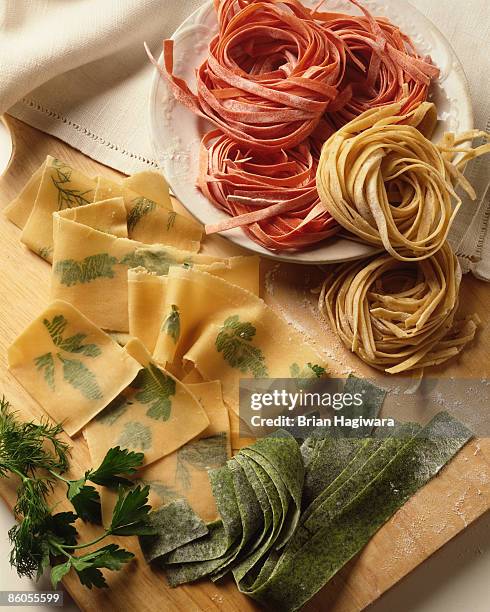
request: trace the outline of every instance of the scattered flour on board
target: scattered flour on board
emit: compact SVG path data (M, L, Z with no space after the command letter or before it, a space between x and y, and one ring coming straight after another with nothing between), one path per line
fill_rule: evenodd
M317 341L308 331L278 299L276 293L277 275L281 270L281 264L276 264L265 273L265 288L268 295L276 298L274 301L274 306L286 321L308 341L313 346L329 360L335 363L337 371L341 374L347 376L352 372L352 368L346 367L339 355L345 349L338 339L332 340L332 346L327 346ZM314 319L323 325L327 325L325 321L321 316L316 305L316 301L311 299L311 291L305 287L296 288L297 296L300 300L299 307L309 315L313 315ZM309 275L305 275L305 283L307 284Z
M453 506L452 511L460 518L463 523L464 527L468 527L468 521L465 514L464 510L464 506L470 489L466 489L456 500Z
M222 596L218 594L214 594L211 596L211 600L216 603L219 604L223 603L224 600L223 596Z

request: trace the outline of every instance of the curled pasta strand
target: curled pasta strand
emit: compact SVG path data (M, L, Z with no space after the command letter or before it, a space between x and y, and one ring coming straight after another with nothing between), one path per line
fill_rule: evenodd
M458 298L461 275L458 260L446 241L439 251L430 258L418 261L404 262L397 260L386 254L364 261L345 264L335 267L323 283L319 298L319 309L345 345L369 365L390 374L396 374L440 364L457 355L474 338L478 322L476 315L460 320L455 320L458 304Z

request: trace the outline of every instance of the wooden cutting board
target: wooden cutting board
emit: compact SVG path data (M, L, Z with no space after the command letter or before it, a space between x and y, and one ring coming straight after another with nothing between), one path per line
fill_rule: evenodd
M370 542L304 609L311 611L353 612L362 610L459 532L490 508L490 438L473 440L439 475L413 497L375 536ZM137 559L120 572L106 574L110 589L90 591L81 586L75 576L69 575L63 583L82 610L149 611L159 608L171 612L209 612L219 610L234 612L259 609L254 602L238 592L233 582L229 580L219 585L206 581L173 589L168 588L161 573L153 570L143 561L135 538L119 538L120 544L136 553ZM0 389L24 418L40 417L43 412L7 371L6 352L10 343L47 304L49 299L50 266L25 248L19 241L20 231L0 214L0 241L3 255L0 270ZM264 299L311 339L330 359L332 373L341 376L352 370L361 375L374 377L374 373L341 346L315 312L315 296L310 292L321 277L321 272L315 268L278 264L264 259L262 263ZM118 177L118 173L93 161L56 139L9 118L8 122L14 136L15 146L12 162L4 176L0 178L0 210L14 197L48 153L65 160L89 175L101 174L110 178ZM482 320L482 329L473 345L457 360L433 374L477 379L490 378L490 333L489 286L469 276L464 278L462 286L462 308L464 312L477 312ZM79 477L90 465L88 450L82 436L70 441L73 447L71 465L72 477ZM204 243L204 252L231 255L242 252L220 237L213 237ZM0 481L0 493L11 508L15 501L15 481ZM85 540L96 532L92 526L80 525L80 533ZM68 509L63 488L56 490L53 497ZM234 446L240 446L236 437Z

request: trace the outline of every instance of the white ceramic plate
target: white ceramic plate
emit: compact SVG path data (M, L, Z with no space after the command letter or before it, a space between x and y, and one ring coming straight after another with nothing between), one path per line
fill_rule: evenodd
M203 223L215 223L227 217L226 213L215 208L201 193L195 185L198 169L198 155L201 136L212 127L175 100L167 84L155 69L150 95L150 133L157 161L176 196L191 213ZM364 0L364 4L373 14L386 16L412 38L420 54L430 55L441 72L439 79L431 86L430 99L436 103L440 121L433 140L438 140L444 131L465 131L473 128L473 117L466 78L462 67L449 43L431 21L404 0ZM195 82L194 72L206 56L208 43L217 30L217 21L211 0L192 14L174 33L174 64L176 74L184 78L192 89ZM302 252L287 254L276 254L253 242L239 227L221 234L231 241L256 253L279 260L305 264L333 263L361 258L375 252L372 247L342 238L331 239L316 247ZM351 14L357 11L348 0L329 0L328 9ZM306 5L316 5L318 0L303 0Z

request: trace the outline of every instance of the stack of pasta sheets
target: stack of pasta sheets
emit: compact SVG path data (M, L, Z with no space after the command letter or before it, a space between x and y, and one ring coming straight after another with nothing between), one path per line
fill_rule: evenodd
M150 485L150 501L154 507L183 496L206 521L218 517L207 471L224 465L231 454L229 414L237 422L239 377L289 376L291 364L315 364L321 372L325 365L315 351L259 298L259 260L255 256L226 258L200 254L202 227L197 222L174 211L164 179L158 173L146 172L115 182L101 177L89 178L66 163L49 156L6 210L7 217L22 229L21 242L52 265L51 302L9 348L9 366L13 374L54 420L62 423L70 437L83 432L95 466L109 448L116 445L145 453L145 460L136 480ZM114 497L104 489L102 493L103 515L110 512Z
M230 573L241 591L276 610L298 610L317 592L356 554L362 549L381 526L418 490L440 471L471 437L470 431L446 413L441 413L423 427L412 423L400 424L391 432L368 431L365 436L332 435L319 431L299 445L287 431L279 431L242 450L223 467L211 472L210 477L220 519L206 524L207 533L195 535L197 517L183 525L175 521L173 505L163 507L154 517L160 535L139 538L147 560L163 568L172 587L208 576L213 582ZM379 394L372 407L378 412L384 397ZM168 533L179 534L169 544Z

